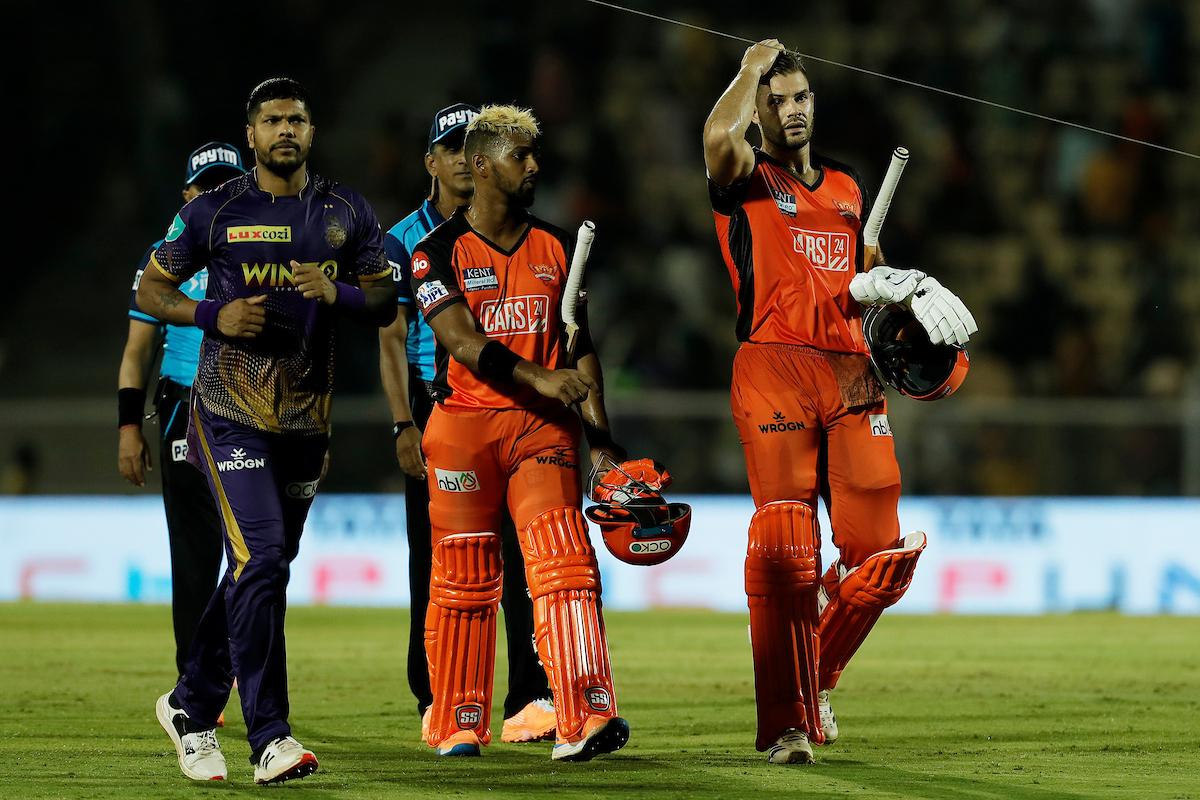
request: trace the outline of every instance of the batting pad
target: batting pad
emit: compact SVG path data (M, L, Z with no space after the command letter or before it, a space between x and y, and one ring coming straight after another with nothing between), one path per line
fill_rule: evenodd
M821 652L820 669L820 685L822 689L832 689L851 658L861 645L884 610L897 602L909 587L916 564L927 543L925 533L915 532L905 537L897 548L880 552L869 557L857 568L842 576L834 591L829 591L830 601L821 614L819 631Z
M763 505L751 519L745 570L746 593L748 597L758 719L757 750L766 751L789 727L804 731L815 744L823 742L817 699L818 650L817 623L817 593L819 570L819 537L814 510L804 502L780 501Z
M616 717L616 701L600 602L601 584L595 553L588 538L586 523L579 508L563 507L546 512L532 521L521 535L528 584L533 602L536 646L553 691L559 741L576 741L582 734L584 722L592 716Z
M474 730L485 745L491 740L489 727L495 654L496 618L502 590L501 548L498 536L487 532L454 534L442 538L433 546L430 597L425 623L425 644L433 696L428 741L431 746L436 746L451 735L463 730Z

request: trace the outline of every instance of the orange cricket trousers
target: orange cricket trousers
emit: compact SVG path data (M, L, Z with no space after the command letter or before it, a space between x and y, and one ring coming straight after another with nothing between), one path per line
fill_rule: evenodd
M842 564L851 569L873 554L894 546L899 538L897 510L901 479L883 399L877 405L847 409L843 404L837 379L824 354L812 348L791 345L743 343L735 356L731 389L731 408L745 454L751 491L756 507L780 500L803 501L815 509L818 496L824 497L830 513L833 542L839 550Z

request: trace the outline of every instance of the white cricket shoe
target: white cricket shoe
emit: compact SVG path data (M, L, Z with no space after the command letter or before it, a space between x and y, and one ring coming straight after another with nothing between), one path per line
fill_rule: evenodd
M830 690L823 690L818 693L818 700L820 724L825 738L824 744L831 745L838 739L839 734L836 717L832 709L830 701Z
M167 692L156 701L156 714L158 721L171 740L177 753L179 767L187 778L197 781L225 780L227 776L226 762L213 729L187 733L188 714L182 709L171 705L170 699L171 693Z
M286 736L274 740L264 749L255 765L254 778L256 784L270 784L305 777L318 770L318 762L314 753L307 749L291 736Z
M775 764L808 764L814 761L813 751L807 734L795 729L788 729L768 750L768 763Z

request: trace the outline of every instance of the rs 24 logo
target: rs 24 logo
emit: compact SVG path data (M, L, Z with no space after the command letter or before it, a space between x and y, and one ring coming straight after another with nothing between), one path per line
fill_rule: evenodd
M814 231L792 227L794 251L802 255L817 269L841 272L849 271L850 263L850 233L843 232Z
M506 298L502 300L490 300L482 304L480 316L485 335L490 336L531 334L546 332L548 326L549 297L545 295L528 295Z

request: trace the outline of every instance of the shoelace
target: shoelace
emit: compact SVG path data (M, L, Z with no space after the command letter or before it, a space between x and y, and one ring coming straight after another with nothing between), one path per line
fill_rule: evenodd
M197 755L207 755L219 750L219 745L214 730L205 730L195 734L196 748Z

